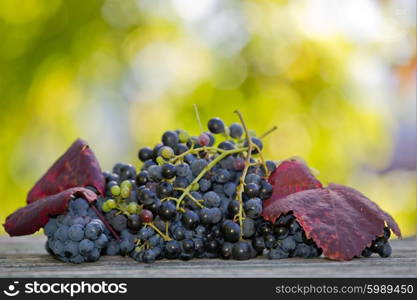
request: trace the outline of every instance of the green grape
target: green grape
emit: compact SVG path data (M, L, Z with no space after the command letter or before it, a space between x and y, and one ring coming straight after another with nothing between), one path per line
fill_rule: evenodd
M181 143L185 143L189 140L190 136L188 132L184 130L179 130L178 136Z
M124 180L121 184L121 186L120 184L121 189L126 189L124 188L131 189L132 187L132 183L128 180Z
M169 159L173 157L174 156L174 152L172 148L167 146L162 146L159 152L159 154L165 159Z
M104 203L106 204L108 208L112 209L116 208L117 205L115 200L111 199L109 199Z
M131 190L130 188L124 187L122 188L121 189L121 194L122 198L128 198L130 196Z
M130 202L132 203L129 203L127 207L127 211L131 214L134 214L138 212L139 205L135 202Z
M107 205L107 201L103 203L102 206L102 210L103 212L107 212L111 211L111 208Z
M194 191L198 191L200 187L198 182L197 182L193 184L191 189Z
M120 195L120 191L121 191L120 187L121 186L115 185L113 186L112 186L110 190L112 195L115 196L116 196Z
M164 164L165 162L165 160L160 156L159 155L156 159L157 164L160 165Z

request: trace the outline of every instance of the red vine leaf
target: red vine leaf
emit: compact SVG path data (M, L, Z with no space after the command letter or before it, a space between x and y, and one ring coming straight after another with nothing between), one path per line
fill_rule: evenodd
M264 202L265 207L266 206L275 201L288 195L304 190L310 189L321 188L322 184L315 177L311 172L309 168L303 161L293 158L292 159L286 160L280 163L280 164L274 171L269 178L270 184L274 187L273 192L273 196L269 199Z
M401 237L401 232L394 219L377 205L358 191L352 188L336 184L331 184L325 188L311 188L311 185L306 185L306 178L310 178L310 183L315 181L310 176L300 176L301 181L298 186L304 187L309 186L311 189L306 189L284 196L282 191L292 191L298 184L292 174L301 174L305 167L298 165L301 170L296 171L297 165L293 164L291 168L283 168L276 170L271 181L274 186L274 193L264 206L263 217L273 223L282 214L292 212L304 229L308 238L312 238L323 251L324 255L331 259L340 260L350 260L355 256L359 256L364 248L370 245L377 236L382 235L386 223L397 236ZM290 187L286 190L282 183L275 178L292 178ZM291 175L285 175L289 170Z
M53 195L74 187L79 187L94 186L103 196L105 181L100 166L93 152L85 141L77 139L70 147L50 168L34 186L29 192L27 196L27 203L31 203L47 196Z
M5 224L3 225L7 233L11 236L18 236L31 234L37 231L44 226L48 221L50 216L54 216L67 213L69 201L73 195L84 198L90 203L94 202L97 198L97 196L93 191L80 187L74 187L54 195L43 198L29 204L28 205L17 210L6 218Z

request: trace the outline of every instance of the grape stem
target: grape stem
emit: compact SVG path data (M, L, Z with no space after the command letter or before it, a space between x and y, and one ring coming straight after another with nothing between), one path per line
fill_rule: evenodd
M248 145L247 150L247 155L244 169L240 178L240 182L238 187L237 190L237 198L239 202L239 208L238 217L240 228L241 228L240 233L240 240L243 240L243 199L242 195L244 190L245 180L250 164L252 150L253 144L242 115L240 111L239 110L235 110L235 112L238 116L240 120L243 127L245 133L246 139Z
M266 163L260 148L258 147L259 146L253 143L253 148L254 146L257 151L258 151L262 166L263 166L265 172L265 176L268 177L269 177L269 171L266 165Z
M166 235L159 230L152 222L147 222L149 223L144 223L154 229L165 241L169 241L172 239L167 235Z
M194 110L195 110L196 118L200 128L200 132L203 133L203 127L201 122L199 113L198 109L197 104L193 104Z
M273 127L264 133L260 136L260 139L262 139L269 135L269 134L273 132L277 129L279 128L277 126L273 126Z
M204 208L204 205L203 205L196 199L195 198L190 192L186 191L186 189L182 188L174 188L174 190L183 191L181 192L186 193L189 198L196 203L196 205L200 207L200 208ZM176 201L180 200L175 198L173 198L177 200Z
M172 158L170 162L175 162L179 159L181 159L187 155L190 154L197 154L200 152L205 151L214 152L214 153L218 152L222 153L226 151L226 150L221 149L214 147L201 147L199 148L192 148L183 153L178 155L173 158Z

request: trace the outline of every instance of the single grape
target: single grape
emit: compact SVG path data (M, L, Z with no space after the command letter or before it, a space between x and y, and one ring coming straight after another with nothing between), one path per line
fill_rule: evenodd
M228 151L228 150L232 150L236 147L235 146L231 141L224 141L222 142L218 145L219 150L220 149L222 149Z
M120 243L120 253L123 255L125 255L130 252L134 249L135 245L133 241L129 239L122 239Z
M238 123L232 123L229 127L229 134L231 138L237 139L241 138L241 137L243 133L243 127Z
M108 239L107 235L103 233L94 241L95 247L100 248L100 249L105 248L109 240Z
M77 242L81 241L84 237L84 226L79 224L75 224L75 225L70 226L68 230L68 236L72 241Z
M298 243L300 244L297 244L293 254L291 255L299 257L306 258L310 257L311 251L309 246L303 243Z
M135 214L137 213L139 209L139 205L135 202L130 202L132 203L129 203L127 207L127 211L131 214Z
M142 171L138 173L136 177L136 184L139 186L145 185L148 181L148 172L146 171Z
M186 146L188 145L182 144L178 144L174 150L175 155L179 155L184 153L188 151L190 149Z
M223 188L224 192L227 196L231 197L236 193L237 185L235 183L231 182L228 182L224 184Z
M68 237L68 234L69 226L65 225L60 225L56 231L55 230L54 238L63 242L67 241Z
M52 237L57 229L58 228L57 226L56 219L54 218L50 218L48 222L44 227L44 232L48 237Z
M163 134L162 139L162 143L166 146L170 147L171 148L175 148L179 141L179 139L177 133L174 131L167 131Z
M110 191L113 196L117 196L120 195L121 190L120 187L121 186L115 185L111 187Z
M239 225L233 222L229 221L223 225L222 230L223 236L225 240L233 243L237 242L239 240L241 231Z
M264 238L261 236L257 236L259 237L255 237L252 241L252 245L257 252L257 253L261 254L266 247L265 244Z
M261 178L258 174L252 173L248 174L247 175L245 178L245 183L247 184L254 183L258 185L258 187L261 183Z
M245 160L243 158L237 157L239 158L234 159L233 164L233 166L236 171L240 171L244 169L245 167Z
M166 257L169 259L173 259L178 258L181 252L181 246L179 242L175 240L170 240L172 241L168 241L165 245L165 249Z
M268 160L264 163L266 163L267 168L270 173L273 173L271 172L275 171L276 167L276 163L274 161Z
M121 231L126 228L127 224L127 218L122 214L118 214L120 215L115 215L112 219L110 223L111 223L111 225L115 230L120 232Z
M181 143L185 143L189 140L190 136L188 132L184 130L178 130L177 134L178 136L179 142Z
M293 237L291 236L289 236L284 239L280 240L277 241L277 245L283 250L286 252L289 252L295 249L296 245L296 243Z
M210 142L210 139L208 135L204 133L202 133L198 138L198 144L204 147L204 146L208 146Z
M228 182L231 176L230 172L228 170L221 168L217 170L216 171L214 174L214 178L216 182L220 183L224 183Z
M392 252L392 249L390 244L388 243L390 242L386 242L382 247L378 253L381 257L385 258L391 256Z
M284 239L288 236L289 232L289 231L286 227L282 226L274 226L274 232L277 238L280 239Z
M216 224L220 222L222 220L223 214L221 210L219 208L215 207L214 208L210 208L211 212L211 222L212 224Z
M176 209L175 205L170 202L163 202L159 208L158 213L160 218L164 221L169 221L173 219L176 215Z
M145 223L148 223L153 221L153 214L150 210L144 209L143 209L140 214L139 216L141 221Z
M109 209L109 210L113 209L117 207L116 201L112 199L109 199L104 202L104 203Z
M203 170L208 164L206 160L204 159L197 159L191 163L191 169L194 176L196 176L202 172Z
M191 210L189 210L185 212L182 217L182 222L185 228L191 230L195 229L198 225L200 221L198 214Z
M168 182L161 182L157 185L156 189L156 193L158 197L162 199L170 196L174 190L172 184Z
M142 257L142 261L145 263L154 263L156 259L157 255L155 251L152 249L149 249L145 250Z
M94 244L91 240L87 239L83 239L78 245L78 249L80 254L86 257L92 252L94 248Z
M125 199L130 197L131 193L131 189L127 187L123 187L122 189L121 187L121 191L120 193L121 197Z
M148 175L150 180L155 181L160 181L162 178L162 170L161 166L157 165L153 165L148 168Z
M274 249L271 249L268 254L268 258L271 259L279 259L288 258L289 254L281 249L282 248L278 248Z
M239 242L233 245L232 254L232 258L236 259L237 260L247 260L251 258L251 245L246 242Z
M250 198L257 197L259 193L260 189L258 185L255 183L249 183L245 185L244 191L246 195Z
M215 207L219 207L220 205L221 200L217 193L213 192L214 191L210 191L206 193L205 193L203 197L204 201L204 206L211 208Z
M261 200L258 198L253 198L244 203L244 207L246 215L251 218L256 218L260 216L262 212L262 207Z
M225 131L225 127L224 123L221 119L216 117L217 118L213 118L208 121L208 128L210 131L211 132L215 134L221 133Z
M259 197L263 200L265 200L271 197L273 192L273 188L271 184L266 181L263 180L261 183L260 191L259 193Z
M139 161L140 159L143 163L144 162L152 158L153 153L153 149L152 149L149 147L144 147L139 150L138 155Z
M162 177L166 179L170 179L174 177L175 177L176 173L176 168L173 164L167 163L163 165L162 165L161 169L161 173Z
M97 222L91 222L85 226L85 237L91 240L95 240L96 239L100 236L103 231L103 226ZM101 224L101 221L100 222Z
M186 177L191 174L191 170L189 165L184 163L182 163L176 166L176 175L182 177Z
M256 154L260 152L258 151L262 151L263 147L263 143L262 142L259 138L253 137L251 137L251 142L257 147L253 146L252 153L252 154ZM248 147L248 143L246 140L244 143L244 147Z
M252 219L248 218L245 218L243 221L242 228L242 232L243 236L245 239L250 238L255 234L255 223Z
M138 199L140 203L146 205L150 205L155 202L156 198L156 194L154 192L147 188L143 188L138 194Z
M79 254L78 247L78 243L73 241L66 241L64 244L64 253L65 257L70 258L75 256Z
M211 187L211 181L204 178L199 181L199 185L200 191L204 192L208 191Z

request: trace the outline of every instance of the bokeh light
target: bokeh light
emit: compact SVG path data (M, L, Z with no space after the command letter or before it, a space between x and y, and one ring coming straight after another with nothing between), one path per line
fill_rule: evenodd
M237 121L233 112L237 107L244 114L247 124L260 134L277 124L279 130L265 139L265 154L269 159L279 160L294 156L301 156L316 170L324 183L335 182L358 188L396 218L405 236L416 235L416 2L404 0L302 0L298 1L252 0L173 0L23 1L1 0L0 5L0 65L2 69L0 80L1 125L0 140L2 146L0 188L3 192L1 220L24 204L27 191L74 139L80 136L88 141L106 170L119 161L131 162L140 167L136 154L140 146L156 144L165 129L185 128L196 135L199 131L192 105L196 103L205 122L212 116L219 116L229 123Z

